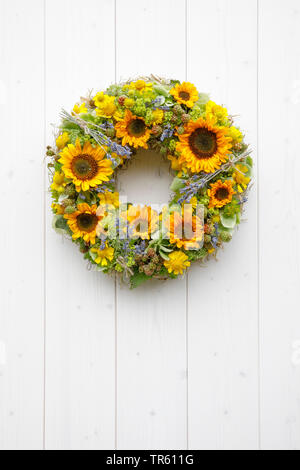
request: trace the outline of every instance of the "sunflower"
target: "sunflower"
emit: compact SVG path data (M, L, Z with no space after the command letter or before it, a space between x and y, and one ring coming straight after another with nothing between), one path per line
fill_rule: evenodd
M190 261L188 261L188 257L184 252L180 251L175 251L169 254L169 260L164 261L164 265L167 269L169 273L174 273L175 275L182 274L183 274L183 270L190 266Z
M210 173L220 168L221 164L227 161L231 146L231 137L227 137L227 128L217 126L215 118L211 118L207 117L206 119L200 118L196 121L189 121L185 127L185 133L179 136L179 141L176 146L176 150L182 154L179 159L179 163L183 163L194 173L198 173L202 171Z
M97 206L95 205L90 206L86 203L78 204L77 211L71 214L63 216L68 220L68 225L73 233L72 238L75 240L82 238L87 243L95 244L96 234L96 228L102 217L97 215Z
M159 216L157 212L153 210L150 206L134 206L130 205L127 211L121 214L122 219L128 223L128 233L131 238L135 238L150 239L152 234L153 234L157 231L159 222Z
M190 108L192 108L199 97L198 92L195 86L192 84L188 82L182 82L182 84L176 84L176 86L170 90L170 93L175 99L179 104L183 104Z
M107 242L104 249L98 248L92 248L90 251L96 255L94 262L102 266L106 266L108 265L108 261L112 261L114 256L114 248L108 246Z
M200 243L203 238L203 226L199 217L191 214L193 213L186 212L183 217L179 212L174 211L167 219L166 222L169 231L170 243L175 244L178 248L182 248L182 247L186 250L195 250L200 249Z
M146 143L150 137L151 131L147 127L143 118L133 115L130 110L126 110L124 118L119 121L115 126L116 134L118 138L122 138L122 144L124 147L127 143L135 148L142 147L146 149L148 148Z
M109 176L113 173L112 162L105 158L106 153L99 145L95 148L87 141L82 148L79 140L77 138L75 146L72 144L68 145L61 153L60 161L63 166L63 171L67 178L71 179L76 187L76 191L80 192L81 190L86 191L90 188L96 187L100 185L105 181L109 181Z
M232 198L235 193L233 186L234 182L231 180L227 180L223 182L219 179L217 182L211 185L207 192L210 199L209 208L215 207L220 208L231 202Z

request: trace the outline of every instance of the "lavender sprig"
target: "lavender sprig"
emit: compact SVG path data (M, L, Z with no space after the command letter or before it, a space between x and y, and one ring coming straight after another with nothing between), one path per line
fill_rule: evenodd
M85 121L77 116L76 117L71 115L64 110L60 113L61 118L73 123L79 126L83 130L85 134L90 135L97 143L101 147L105 146L109 148L114 153L118 155L123 157L130 158L132 152L129 147L120 145L113 141L108 137L102 133L99 129L103 130L103 126L90 122ZM89 127L94 125L95 129Z

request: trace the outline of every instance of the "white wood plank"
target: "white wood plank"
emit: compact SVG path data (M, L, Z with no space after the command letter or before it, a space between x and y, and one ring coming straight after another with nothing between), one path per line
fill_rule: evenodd
M1 121L0 132L2 147L1 157L2 161L1 200L6 216L1 223L0 242L2 249L2 264L0 307L0 450L40 450L43 445L43 385L44 343L43 312L44 308L43 243L43 186L44 176L43 161L44 139L44 77L43 60L44 56L43 41L43 3L38 0L2 0L0 20L0 87L1 91L0 104Z
M251 194L246 214L247 222L242 225L232 241L218 257L220 262L210 261L206 268L193 266L189 278L188 314L189 388L189 447L193 449L254 449L258 447L258 362L257 289L256 194L254 189ZM257 14L255 1L224 0L218 1L188 0L188 79L196 84L201 91L210 93L213 100L228 107L231 113L240 115L238 122L247 135L247 141L251 143L256 159L257 77Z
M187 439L186 416L187 409L186 378L186 279L164 283L151 282L131 292L124 286L118 287L117 350L117 444L119 449L168 449L185 448ZM170 78L184 79L185 74L185 0L166 0L162 2L158 0L131 0L127 2L117 0L117 79L153 73ZM142 197L151 200L154 194L159 198L166 196L162 184L169 184L169 178L161 172L161 180L157 178L152 188L147 186ZM131 186L135 187L134 175L137 167L133 167ZM138 184L136 196L138 198Z
M265 0L259 2L259 111L260 195L259 200L260 218L261 340L262 362L262 445L263 449L282 450L300 450L300 320L299 312L300 296L300 256L299 252L300 228L299 212L300 194L298 177L300 169L298 138L299 130L300 95L300 5L298 0L289 0L284 2L277 0Z
M46 449L110 449L114 447L115 437L115 399L114 394L115 380L114 365L115 361L114 280L99 273L89 272L83 259L77 248L67 240L63 241L51 229L51 217L49 209L47 215L47 315L46 330L47 334L46 401ZM48 0L46 14L46 111L48 131L51 122L57 122L61 106L71 110L76 101L90 89L102 89L114 80L115 71L114 22L114 3L110 0L87 0L83 2L76 0Z

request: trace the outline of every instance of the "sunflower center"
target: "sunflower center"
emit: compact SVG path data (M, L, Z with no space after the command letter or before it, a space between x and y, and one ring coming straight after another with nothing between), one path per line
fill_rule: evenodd
M190 95L189 93L185 91L181 91L179 94L179 96L182 100L187 101L190 99Z
M129 122L127 129L130 135L131 135L135 137L140 137L145 134L146 126L143 120L141 119L134 119Z
M79 229L85 232L92 232L96 227L98 223L98 219L96 215L92 214L85 213L81 214L77 217L77 224Z
M215 194L215 198L220 201L224 200L225 198L226 200L229 195L229 192L227 188L223 187L222 187L218 189Z
M196 157L200 159L207 159L213 156L216 152L218 147L217 142L217 138L215 133L204 128L198 128L190 135L189 139L189 143L192 150Z
M93 178L97 175L98 167L97 161L90 155L86 154L82 154L75 157L74 158L72 162L72 170L74 174L78 179L83 180L89 180Z

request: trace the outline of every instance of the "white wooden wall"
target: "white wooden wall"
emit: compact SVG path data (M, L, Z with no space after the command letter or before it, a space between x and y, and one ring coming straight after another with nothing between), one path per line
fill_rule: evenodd
M300 214L299 155L300 94L300 0L4 0L0 0L0 91L1 181L0 188L2 207L0 242L2 260L0 309L0 449L300 449ZM240 114L239 121L253 147L257 173L244 224L218 259L204 268L194 265L185 279L166 283L152 283L132 292L100 274L89 272L76 248L52 232L47 188L48 184L43 158L45 145L52 139L51 123L57 122L60 107L70 108L89 88L100 89L117 80L151 72L194 82L200 90L210 92L215 100L228 106L233 114Z

